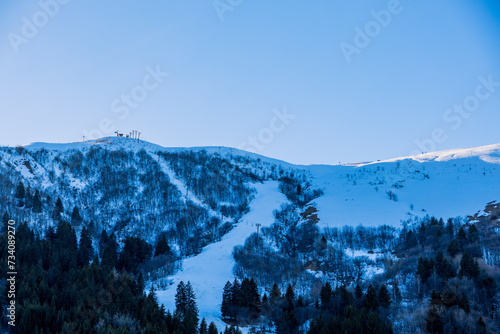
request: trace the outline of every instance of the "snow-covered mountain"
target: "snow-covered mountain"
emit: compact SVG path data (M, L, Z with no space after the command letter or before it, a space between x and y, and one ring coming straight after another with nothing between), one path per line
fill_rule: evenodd
M254 192L249 184L269 180L277 180L287 175L293 175L306 186L322 189L324 194L313 202L319 211L320 226L366 225L373 226L384 224L398 226L400 221L427 214L444 217L474 214L483 208L486 203L498 200L500 184L500 145L445 151L368 163L344 165L320 165L300 166L235 149L222 147L166 148L150 143L126 138L111 137L98 140L65 144L36 143L16 148L0 148L0 195L4 202L3 206L16 210L12 196L18 183L22 181L31 192L39 190L49 213L55 198L61 197L68 220L74 206L78 206L85 220L118 232L154 235L168 230L186 216L200 224L217 219L219 224L235 222L248 207ZM25 209L19 213L36 221L43 217Z
M103 229L113 232L118 236L137 235L153 243L159 234L164 233L180 247L182 254L196 253L201 247L218 239L228 231L247 210L255 191L250 183L271 179L276 180L291 173L292 166L275 160L233 149L213 147L201 148L164 148L154 144L127 138L111 137L93 141L65 144L36 143L16 148L0 147L0 188L1 210L20 220L26 220L41 231L53 222L53 213L56 200L60 198L63 205L62 219L70 221L76 207L82 219L76 219L76 225L92 223L96 235ZM32 206L36 196L40 204L35 211ZM24 187L21 198L17 198L20 184Z
M225 282L233 279L233 247L244 244L246 238L260 227L270 227L276 219L273 212L285 204L292 203L302 211L314 206L319 219L317 225L321 231L326 227L391 225L399 228L402 221L410 221L429 215L444 218L480 214L487 204L500 200L500 144L474 148L445 151L375 162L343 165L296 165L235 149L221 147L170 148L126 138L110 137L92 141L64 144L36 143L22 147L0 147L0 213L7 212L13 219L26 221L41 233L60 218L71 222L77 231L83 226L90 226L96 240L102 230L115 233L119 239L128 235L139 236L154 245L161 234L165 235L179 257L185 258L181 270L162 281L164 291L158 291L159 300L172 310L175 282L190 280L200 301L200 315L223 326L220 320L221 291ZM63 205L62 214L55 214L55 202L59 197Z
M433 215L439 217L450 217L471 215L483 209L486 203L499 200L500 192L500 144L483 147L435 152L414 156L347 166L312 166L307 169L314 175L316 185L324 189L325 195L316 200L322 226L356 225L375 226L385 224L398 226L401 220L406 220L418 216Z

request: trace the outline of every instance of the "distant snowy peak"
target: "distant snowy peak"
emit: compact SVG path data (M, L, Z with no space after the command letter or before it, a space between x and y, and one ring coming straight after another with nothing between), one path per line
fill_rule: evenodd
M37 150L44 149L52 151L83 150L86 150L92 147L100 147L114 150L115 149L123 149L137 151L144 149L148 151L151 150L158 150L163 149L161 146L151 143L134 139L122 137L107 137L99 139L69 143L54 143L36 142L24 146L25 149L30 150Z
M433 152L418 155L396 158L387 160L368 163L360 165L365 165L378 163L393 162L411 159L420 162L445 161L470 158L477 158L488 163L500 164L500 144L495 144L480 147L461 149L455 149Z

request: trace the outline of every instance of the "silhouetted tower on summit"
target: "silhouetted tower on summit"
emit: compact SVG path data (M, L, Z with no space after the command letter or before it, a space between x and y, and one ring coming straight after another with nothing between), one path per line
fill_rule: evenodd
M126 136L129 138L133 139L140 140L140 137L141 133L135 130L133 130Z
M130 131L129 133L124 135L122 132L121 134L118 130L113 133L115 133L117 137L123 137L128 138L135 139L139 141L140 140L141 132L139 132L135 130Z

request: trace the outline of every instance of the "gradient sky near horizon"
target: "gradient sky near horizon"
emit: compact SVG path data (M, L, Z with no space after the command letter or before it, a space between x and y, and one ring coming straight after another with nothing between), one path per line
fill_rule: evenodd
M500 5L498 1L445 0L441 1L401 0L396 7L393 0L327 1L210 0L200 1L69 1L54 8L55 0L27 1L6 0L0 3L0 145L18 145L33 142L72 142L95 136L138 130L146 140L165 146L218 146L241 147L271 157L302 164L368 161L409 155L419 151L481 146L500 142ZM169 74L157 83L147 75L157 68ZM466 103L471 111L463 114L446 111L455 105ZM275 114L284 110L295 116L282 122ZM340 46L358 47L348 58ZM499 83L485 87L479 77ZM381 15L389 8L398 8L389 17ZM380 14L384 24L377 23L374 12ZM128 105L122 98L132 96ZM367 36L359 38L359 29Z

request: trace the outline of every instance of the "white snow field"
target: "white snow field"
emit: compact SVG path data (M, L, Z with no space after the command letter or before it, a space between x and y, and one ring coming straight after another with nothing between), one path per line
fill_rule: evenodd
M346 225L378 226L384 224L400 227L400 221L429 214L445 219L452 217L472 215L482 210L488 202L500 201L500 145L491 145L472 149L454 150L430 153L416 156L351 166L309 166L315 185L324 190L324 195L315 200L321 227L340 227ZM397 200L389 200L389 191L397 196Z
M286 197L280 192L276 181L269 181L255 184L257 192L250 205L250 210L229 233L224 236L221 241L206 246L200 254L183 260L183 269L171 278L173 283L168 290L156 292L160 303L164 304L167 310L174 311L176 287L180 281L190 281L194 289L197 299L200 320L205 317L208 323L214 321L219 330L224 329L225 325L221 320L220 308L222 301L222 290L228 280L235 280L232 270L235 263L232 254L233 248L238 245L242 245L247 237L257 231L257 222L264 227L270 226L274 221L273 211L280 208L281 204L288 202Z

